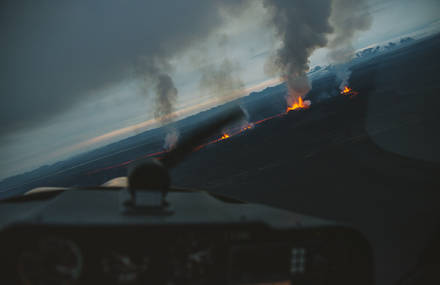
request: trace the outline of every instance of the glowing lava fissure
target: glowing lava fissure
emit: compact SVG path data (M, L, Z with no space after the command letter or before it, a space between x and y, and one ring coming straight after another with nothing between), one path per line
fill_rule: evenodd
M291 105L287 107L286 112L287 113L293 110L302 109L306 109L310 107L310 101L308 100L302 101L304 100L300 97L298 97L298 99L291 104Z
M238 134L253 128L254 126L254 124L253 123L249 123L245 125L238 128L231 129L226 132L224 132L222 136L219 139L215 140L215 142L227 139Z
M214 139L198 146L192 151L197 151L209 145L214 144L227 139L231 138L231 137L246 131L253 128L258 125L270 120L281 117L285 115L292 110L305 109L309 108L311 104L310 100L304 100L300 97L298 97L298 101L287 107L286 112L277 114L248 124L240 127L229 130L216 139ZM161 159L163 154L169 152L169 149L148 154L142 157L126 161L119 164L114 165L94 170L87 172L88 176L99 172L116 168L121 167L127 167L127 165L136 161L147 158L152 158Z
M254 128L255 126L263 123L270 120L281 117L287 114L291 110L281 113L250 123L245 126L231 130L222 134L222 136L216 139L209 141L194 148L194 151L198 151L203 148L209 145L214 144L219 142L230 138L238 134ZM87 172L87 175L92 175L103 171L121 167L127 167L129 164L145 158L155 158L160 160L165 153L169 152L169 150L164 150L148 154L139 158L134 159L130 160L114 165L94 170ZM308 108L310 105L310 101L306 100L305 102L309 102L308 104L303 102L302 99L300 101L303 106L302 108Z

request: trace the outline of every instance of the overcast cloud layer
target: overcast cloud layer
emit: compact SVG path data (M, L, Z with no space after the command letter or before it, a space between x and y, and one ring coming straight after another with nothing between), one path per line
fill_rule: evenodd
M59 0L57 1L11 1L7 4L2 4L0 11L0 32L3 44L0 56L0 95L0 135L23 128L30 127L64 111L89 96L90 90L114 83L132 74L134 65L152 79L155 90L164 92L163 94L175 97L177 90L173 89L171 77L165 73L169 71L168 60L177 53L182 52L193 43L205 37L222 23L221 13L239 11L242 4L236 0L208 1L198 0L182 1L142 1L138 0L126 1L113 0L97 1L77 1ZM166 113L171 107L162 98L154 100Z
M158 120L175 111L175 103L179 92L170 73L174 68L169 62L172 57L178 55L205 38L223 23L224 15L238 14L246 8L249 1L237 0L142 1L138 0L126 1L115 0L97 1L16 1L2 6L0 31L6 44L0 55L0 76L1 80L0 89L0 134L4 135L10 132L33 126L65 111L92 94L91 90L116 83L130 76L144 77L145 91L151 96L150 104L154 105L154 115ZM295 97L304 95L310 88L305 73L309 68L309 58L315 49L327 46L327 35L335 33L331 46L335 48L350 46L350 40L356 31L368 28L369 20L358 12L360 8L365 12L364 0L355 2L346 0L263 0L264 5L271 17L269 24L274 26L276 33L281 41L281 46L271 61L271 65L287 82ZM202 87L209 83L213 86L231 82L221 82L222 78L218 81L207 73L202 80ZM335 16L331 24L330 17L332 12ZM346 15L356 15L347 20Z

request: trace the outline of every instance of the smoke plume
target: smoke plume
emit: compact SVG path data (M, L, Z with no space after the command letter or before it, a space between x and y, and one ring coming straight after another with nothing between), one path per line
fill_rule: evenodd
M136 76L142 78L142 88L145 94L153 98L154 108L154 118L162 123L166 123L173 119L173 112L175 109L175 103L177 99L178 91L174 84L173 80L170 74L172 67L165 58L149 57L143 56L145 57L140 58L136 67Z
M288 103L296 101L298 97L303 97L311 88L309 81L306 74L309 69L309 58L316 49L323 47L330 48L330 58L334 61L343 62L350 58L354 51L351 42L356 32L368 29L371 23L371 18L367 9L366 0L357 1L345 0L310 0L306 1L298 0L264 0L264 4L272 14L272 22L281 41L281 45L276 54L270 60L269 65L278 72L287 83L289 92Z
M217 66L211 65L206 68L202 70L202 76L199 83L199 88L202 93L207 93L211 94L215 96L220 100L228 97L232 97L239 94L243 92L244 84L240 78L237 71L240 69L239 65L227 59Z
M328 46L330 50L329 57L334 63L344 63L348 61L353 57L355 50L352 41L357 32L369 30L372 22L372 17L369 12L367 0L359 0L355 1L347 0L333 0L332 5L332 12L329 21L335 32L331 36Z
M157 75L155 89L156 93L155 102L155 110L154 115L156 119L163 123L167 122L173 119L174 104L177 99L177 89L174 85L172 78L167 74L161 73ZM179 132L174 128L168 128L168 131L165 137L164 146L165 149L170 150L174 148L177 144L179 136Z
M342 64L336 68L336 76L339 81L340 81L339 88L341 90L343 90L345 86L347 86L349 85L349 81L351 74L351 70L350 70L348 65L346 64Z
M275 55L271 60L271 65L277 70L288 85L289 95L292 99L304 96L310 90L310 85L306 75L309 68L309 57L317 48L324 47L327 43L327 34L333 31L328 21L331 11L331 2L326 0L310 0L306 1L298 0L265 0L264 3L271 13L274 26L277 34L281 41L281 46Z
M348 62L354 57L355 49L352 42L356 33L370 29L372 18L368 9L367 0L349 1L351 0L333 0L332 7L332 13L330 19L330 23L334 28L334 32L331 37L328 47L330 49L329 54L329 58L333 63L338 64L336 72L336 77L340 82L339 89L343 90L345 86L348 86L351 73Z
M154 116L159 119L163 118L164 116L171 115L174 110L174 104L177 98L177 89L174 85L172 78L167 74L162 73L157 75L157 82L155 87L156 95L155 102L156 106Z
M163 148L166 150L170 150L174 149L177 145L177 144L179 137L179 133L176 128L170 128L167 133L164 139L164 144Z

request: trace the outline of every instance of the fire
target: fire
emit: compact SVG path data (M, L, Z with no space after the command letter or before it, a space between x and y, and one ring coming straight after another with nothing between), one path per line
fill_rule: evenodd
M344 86L343 91L342 89L340 93L343 95L346 95L352 92L352 89L349 87L348 86Z
M302 101L304 100L300 97L299 96L297 102L295 102L290 106L287 107L286 112L287 113L293 110L300 109L304 109L309 108L310 104L310 101L308 100Z
M257 121L251 122L236 128L222 131L224 132L222 136L200 145L194 148L194 151L197 151L207 146L229 138L236 135L251 129L255 128L259 125L267 121L285 116L286 116L289 111L300 109L305 109L309 108L311 104L311 100L304 100L299 96L298 99L291 104L291 105L287 107L286 112L273 115L274 116L267 117ZM125 166L139 159L143 159L149 157L155 157L159 159L164 154L171 150L169 149L162 151L148 154L142 157L124 162L119 164L88 172L87 174L91 175L95 173L119 167ZM339 93L343 95L347 95L351 98L359 94L359 92L355 91L348 86L344 86L344 87ZM177 132L174 137L166 138L168 139L177 139Z
M226 133L225 132L219 140L223 140L226 139L230 137L230 135Z
M240 132L242 132L250 129L253 128L253 124L247 124L247 125L241 128Z
M359 93L358 92L353 90L353 89L348 86L343 86L345 87L341 90L340 94L347 96L348 94L351 97L355 96Z

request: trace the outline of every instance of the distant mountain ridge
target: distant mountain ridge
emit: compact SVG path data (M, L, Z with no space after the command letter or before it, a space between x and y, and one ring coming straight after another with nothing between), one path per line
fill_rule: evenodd
M403 47L416 42L415 38L409 37L403 37L396 41L391 41L385 44L378 44L367 47L356 51L354 57L349 64L353 64L357 63L361 61L368 60L374 57L387 52L393 51L398 48ZM320 66L318 65L314 67L308 72L309 76L313 77L322 75L322 73L327 72L334 72L338 66L333 64L328 64L330 65Z

